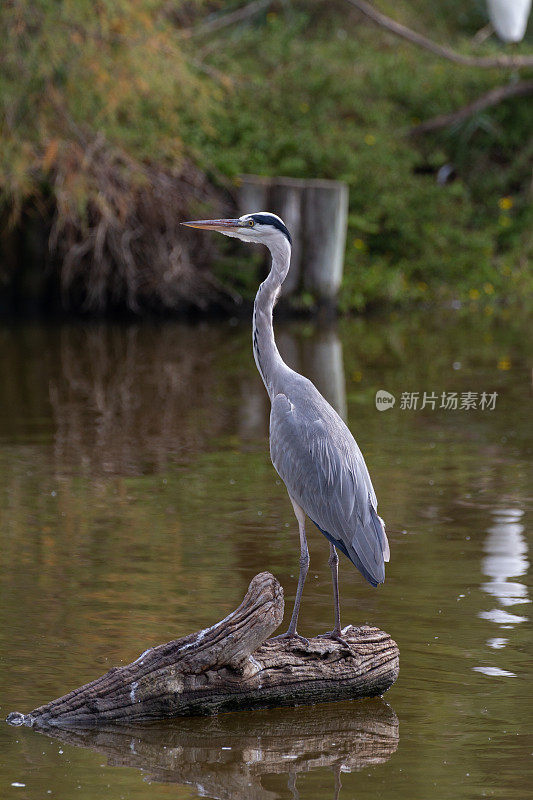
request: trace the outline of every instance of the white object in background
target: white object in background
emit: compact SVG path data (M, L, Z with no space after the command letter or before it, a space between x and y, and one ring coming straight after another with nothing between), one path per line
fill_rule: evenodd
M521 41L524 37L527 27L528 20L531 7L531 0L487 0L488 11L491 22L499 38L508 43Z

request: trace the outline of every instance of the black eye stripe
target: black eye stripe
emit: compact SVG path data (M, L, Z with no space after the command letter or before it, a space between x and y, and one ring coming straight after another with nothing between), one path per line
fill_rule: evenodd
M290 234L283 222L275 217L271 216L267 214L262 214L253 214L251 218L256 222L260 224L267 225L274 227L284 233L288 240L291 245L292 243L292 239Z

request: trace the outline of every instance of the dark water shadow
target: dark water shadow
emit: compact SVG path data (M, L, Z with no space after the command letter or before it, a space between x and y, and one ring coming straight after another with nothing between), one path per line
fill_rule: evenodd
M235 330L226 325L192 327L181 324L121 326L101 324L0 328L0 359L6 368L2 412L0 416L0 439L5 442L27 443L39 433L41 442L51 442L56 475L75 469L95 474L137 475L166 470L169 460L184 459L208 447L210 442L223 435L238 435L242 440L266 438L270 409L267 396L253 363L248 327ZM284 330L281 344L291 366L307 374L343 416L347 408L341 343L334 327L316 331L302 343L292 331Z
M110 766L132 767L147 773L145 780L163 783L174 783L193 787L199 795L220 800L270 800L286 797L298 798L298 775L321 769L332 769L330 798L342 800L341 775L387 762L397 749L399 741L399 721L393 709L381 700L357 703L324 705L280 711L257 712L252 715L239 713L207 718L186 718L150 726L112 726L82 729L43 729L43 733L66 744L89 748L106 756ZM286 776L276 787L275 776Z

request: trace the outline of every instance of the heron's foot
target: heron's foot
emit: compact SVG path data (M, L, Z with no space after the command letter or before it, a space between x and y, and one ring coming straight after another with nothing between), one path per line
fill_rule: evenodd
M349 650L351 650L350 646L346 640L342 636L342 631L334 629L323 634L319 634L316 638L326 638L338 642Z
M294 639L302 643L307 645L309 644L309 640L302 636L298 634L296 630L292 631L289 629L286 633L273 637L269 641L283 640L287 640Z

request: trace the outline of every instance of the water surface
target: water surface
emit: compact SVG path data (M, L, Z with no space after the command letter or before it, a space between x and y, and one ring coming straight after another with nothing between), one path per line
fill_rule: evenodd
M400 646L400 678L383 699L173 722L143 730L99 731L77 739L52 739L28 729L0 727L2 797L156 798L359 798L524 798L531 787L531 574L528 536L531 525L531 375L526 326L517 321L427 315L343 322L336 327L299 323L279 325L279 346L288 362L309 376L347 419L365 455L388 528L392 554L385 585L374 591L344 558L340 570L343 624L369 622L389 631ZM298 557L297 528L288 498L270 463L267 443L269 406L251 356L249 327L230 323L192 326L168 323L159 325L24 325L0 329L0 356L3 374L0 413L1 640L0 713L28 711L118 664L130 662L146 647L210 625L238 606L253 575L268 568L285 586L287 625L296 586ZM311 635L331 628L333 613L326 539L310 528L311 565L301 612L300 633ZM496 394L494 409L441 409L444 394ZM382 388L397 397L393 409L377 411L374 394ZM408 394L419 392L418 409L402 408Z

